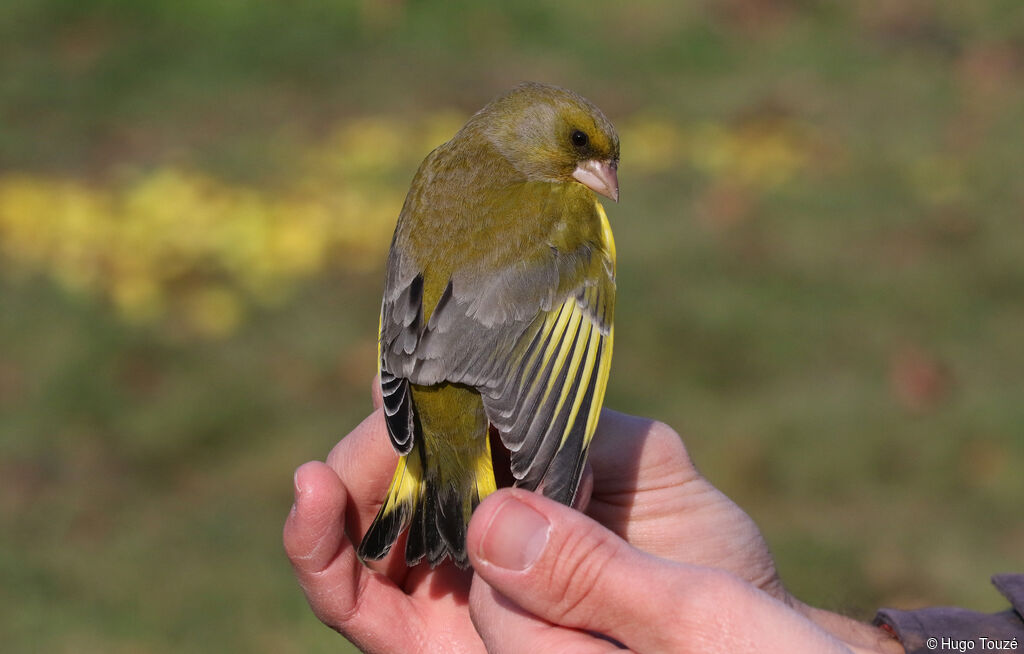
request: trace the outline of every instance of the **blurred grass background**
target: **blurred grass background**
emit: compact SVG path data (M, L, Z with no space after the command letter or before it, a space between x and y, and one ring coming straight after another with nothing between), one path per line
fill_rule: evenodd
M341 641L309 613L281 551L279 531L291 501L291 472L302 461L320 457L368 412L383 257L405 190L418 162L490 98L525 78L569 86L595 101L620 128L622 203L608 207L620 254L616 353L607 405L664 420L681 431L704 474L751 513L766 533L787 583L802 600L868 619L876 607L962 604L995 611L1003 605L986 580L994 572L1024 568L1024 183L1024 11L1016 1L819 3L803 0L724 0L720 2L455 2L112 0L4 0L0 8L0 622L7 652L336 651Z

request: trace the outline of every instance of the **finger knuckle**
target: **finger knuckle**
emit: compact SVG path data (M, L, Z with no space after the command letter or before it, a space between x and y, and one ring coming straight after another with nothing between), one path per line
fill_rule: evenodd
M678 486L683 483L696 480L699 476L681 438L677 432L665 423L653 421L646 434L642 452L642 464L647 482L655 486Z
M690 458L680 434L667 424L659 421L653 421L648 431L646 449L649 448L650 453L667 464L690 466Z
M558 563L548 571L549 579L548 587L551 592L556 619L571 623L584 622L600 601L603 574L611 563L622 553L622 545L593 529L588 529L578 532L570 532L556 547L554 560Z

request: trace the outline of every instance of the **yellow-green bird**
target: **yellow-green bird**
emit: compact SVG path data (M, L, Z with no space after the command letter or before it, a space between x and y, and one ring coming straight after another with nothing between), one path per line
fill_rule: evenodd
M489 434L492 427L508 451L514 483L569 505L574 498L605 393L612 352L615 287L615 247L607 216L595 193L618 201L619 140L613 126L595 105L567 89L526 82L481 108L452 139L429 154L418 169L400 214L389 254L379 330L379 373L389 440L401 457L384 503L357 550L362 560L383 558L408 527L405 557L411 567L425 558L434 567L448 555L460 568L468 565L465 543L467 524L476 505L496 488Z

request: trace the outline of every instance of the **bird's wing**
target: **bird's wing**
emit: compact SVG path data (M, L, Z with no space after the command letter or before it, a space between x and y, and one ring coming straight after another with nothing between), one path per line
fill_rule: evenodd
M507 368L492 389L482 391L488 418L501 434L502 442L511 452L511 470L519 486L540 490L547 496L567 504L571 503L576 490L586 452L596 427L610 368L613 334L612 318L614 286L599 283L579 287L555 307L538 315L516 344Z
M408 270L408 266L403 265L400 254L392 248L389 263L385 294L381 310L378 334L378 373L382 395L382 401L389 438L395 450L403 456L411 453L414 443L415 415L408 375L405 370L417 359L415 353L423 331L423 273Z
M411 449L414 422L408 384L428 385L446 382L470 385L482 394L488 419L497 428L506 447L511 451L511 468L518 485L543 491L546 495L568 504L572 500L588 445L595 430L610 368L614 298L614 247L603 210L598 209L604 232L601 243L585 242L567 251L545 246L538 256L519 261L483 279L450 278L424 325L423 274L403 269L400 255L392 263L381 316L380 363L384 405L392 442L399 453Z

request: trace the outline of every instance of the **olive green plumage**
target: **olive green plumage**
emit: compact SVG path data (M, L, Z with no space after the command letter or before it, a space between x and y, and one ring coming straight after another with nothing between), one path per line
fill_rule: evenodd
M380 323L379 368L389 438L401 458L386 499L358 550L363 559L383 558L407 526L406 560L410 566L425 558L433 566L449 556L461 567L468 565L464 536L472 510L495 486L488 433L494 427L511 456L511 472L517 486L533 489L568 505L573 500L605 390L611 358L615 285L615 249L607 219L594 191L617 200L618 137L612 125L595 106L567 89L526 82L481 109L452 139L428 155L417 172L400 215L389 254Z

